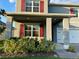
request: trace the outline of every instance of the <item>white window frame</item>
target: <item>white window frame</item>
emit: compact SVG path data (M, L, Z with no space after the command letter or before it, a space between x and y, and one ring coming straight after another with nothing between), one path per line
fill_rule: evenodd
M38 2L34 1L30 1L30 4L31 2L32 6L27 6L26 4L26 7L31 7L31 9L33 10L30 11L25 11L28 12L36 12L34 11L33 11L34 10L33 7L38 7L39 9L38 13L39 11L40 13L40 1L39 1L39 6L34 6L33 2L38 3Z
M31 30L31 36L25 36L28 37L33 38L40 37L40 24L32 23L27 23L24 25L30 25L32 29ZM34 32L33 28L35 24L36 25L38 26L38 30L35 31L38 31L38 36L33 36L33 30ZM25 31L27 31L26 29Z

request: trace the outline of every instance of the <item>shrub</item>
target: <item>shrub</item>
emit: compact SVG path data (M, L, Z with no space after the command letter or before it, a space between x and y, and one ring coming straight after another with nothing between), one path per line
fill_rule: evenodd
M34 39L24 38L18 40L17 41L13 39L7 40L6 39L4 43L4 47L3 51L7 54L13 55L14 54L28 52L26 51L31 52L35 51L35 43Z
M35 40L35 48L38 48L39 46L39 42L37 38Z
M38 51L43 52L47 51L46 50L46 43L44 38L39 44Z
M29 39L28 40L26 50L27 48L28 52L34 52L35 50L35 42L33 38Z
M17 41L21 38L19 37L13 37L9 38L12 39L16 41Z
M14 40L5 40L4 44L4 48L3 51L7 54L14 54L12 53L16 50L15 49L16 44Z
M2 52L3 48L4 40L0 40L0 52Z
M55 50L56 48L56 44L51 41L47 41L47 52L50 52Z
M37 48L36 49L37 52L51 52L55 50L56 46L56 44L51 41L46 41L44 38L39 44Z
M72 52L76 52L75 46L71 45L70 45L68 49L67 50L67 51Z
M3 51L7 54L11 55L19 53L30 52L50 52L55 50L55 46L57 46L51 41L46 41L44 38L40 43L36 37L35 41L33 38L23 38L18 40L17 41L13 39L9 40L5 40L4 42L4 46Z
M25 44L26 46L26 39L19 39L16 43L14 54L15 52L16 54L20 52L21 53L23 53L26 49Z

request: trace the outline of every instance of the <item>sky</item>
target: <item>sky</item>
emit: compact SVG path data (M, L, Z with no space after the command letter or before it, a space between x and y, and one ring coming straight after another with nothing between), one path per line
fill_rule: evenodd
M15 0L0 0L0 8L5 9L5 10L10 12L14 12L15 10L16 5Z
M15 1L17 0L0 0L0 9L3 9L7 12L15 12L16 8L16 2ZM6 17L1 15L0 14L1 19L0 20L5 23L7 22Z

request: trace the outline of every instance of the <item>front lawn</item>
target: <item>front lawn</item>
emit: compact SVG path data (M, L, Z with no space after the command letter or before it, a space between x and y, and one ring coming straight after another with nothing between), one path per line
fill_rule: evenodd
M36 56L32 57L33 56L29 57L9 57L5 58L7 57L0 58L1 59L62 59L64 58L55 57L51 57L53 56L49 57L41 56L43 57L34 57Z

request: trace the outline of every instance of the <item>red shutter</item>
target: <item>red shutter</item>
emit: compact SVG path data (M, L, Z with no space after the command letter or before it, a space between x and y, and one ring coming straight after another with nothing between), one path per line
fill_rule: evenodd
M24 37L25 34L24 29L24 24L20 24L20 36L21 38Z
M72 8L70 8L70 14L74 14L74 9Z
M25 11L25 0L21 0L21 11Z
M40 37L44 37L44 25L42 23L40 26Z
M44 1L40 0L40 12L44 12Z

